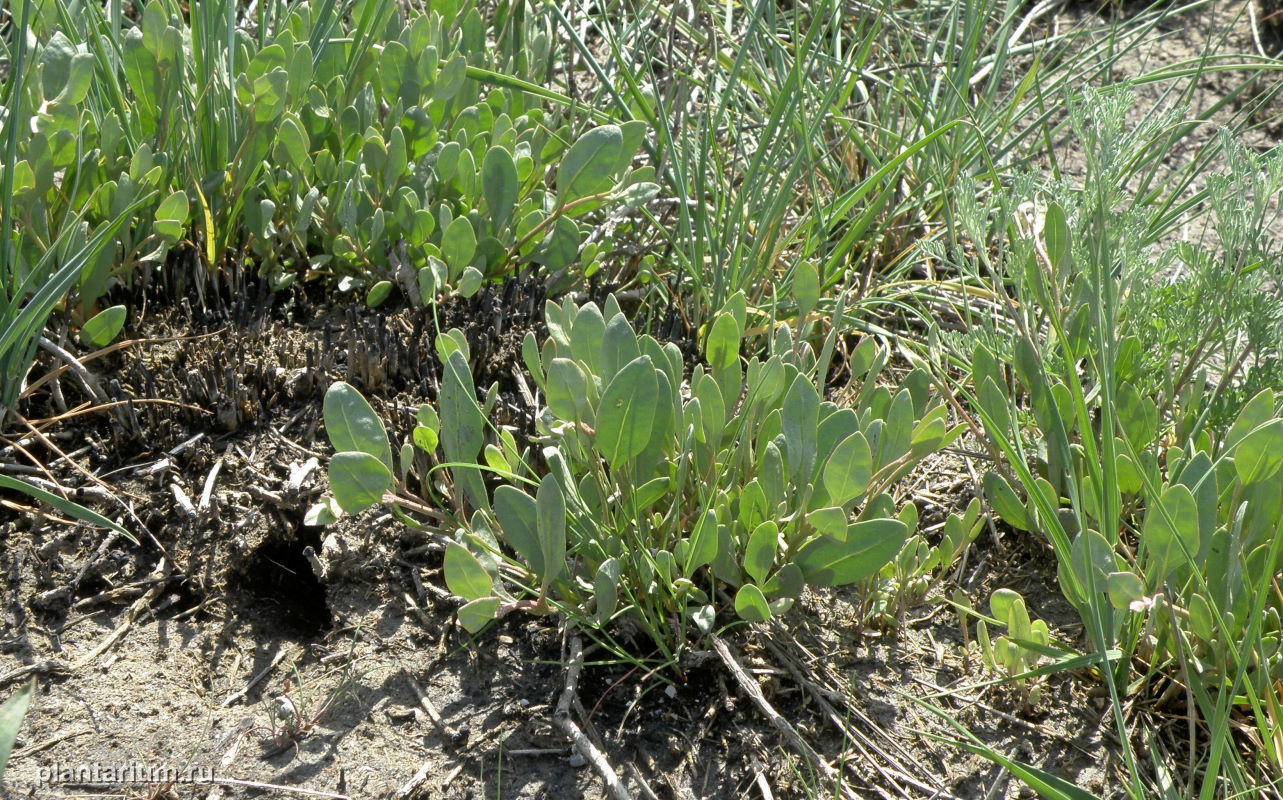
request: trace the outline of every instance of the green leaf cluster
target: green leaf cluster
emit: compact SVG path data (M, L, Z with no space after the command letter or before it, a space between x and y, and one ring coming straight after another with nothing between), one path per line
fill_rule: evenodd
M547 303L548 340L526 336L522 354L544 406L538 424L539 469L505 432L486 445L485 411L477 399L459 334L447 333L437 341L446 366L436 412L425 406L411 440L423 451L443 450L435 478L420 485L462 521L444 568L450 589L468 601L460 620L472 630L515 607L568 613L586 628L604 628L625 619L670 654L686 646L687 631L711 632L725 591L739 619L759 622L786 611L808 586L831 587L880 581L883 571L909 584L956 555L979 530L979 504L949 521L944 542L930 548L914 534L916 508L898 509L888 485L958 433L945 427L945 408L929 405L918 374L895 392L876 381L888 356L869 339L855 354L863 382L850 408L823 399L814 379L816 357L784 325L767 357L742 358L746 311L743 295L736 295L713 320L703 344L704 362L688 370L678 346L636 333L612 295L603 306ZM327 396L326 423L338 452L330 464L333 494L344 511L360 511L394 487L387 440L372 411L347 384L336 384ZM499 476L503 483L490 494L477 476L482 469ZM910 540L914 548L893 564Z
M143 268L164 263L175 248L190 249L213 269L228 256L247 257L279 287L299 278L325 279L378 305L398 286L413 303L429 303L450 292L472 295L484 282L533 264L558 292L599 268L606 254L601 242L585 244L591 212L613 202L634 203L657 193L653 168L630 168L647 130L642 122L600 125L578 135L570 122L549 111L526 77L494 70L484 21L478 11L447 2L412 11L390 2L361 3L359 12L340 13L333 3L290 4L262 31L227 26L237 13L227 0L214 0L185 15L169 0L148 0L135 24L113 30L104 9L90 5L82 14L51 13L33 26L34 48L19 105L31 132L19 138L12 170L13 221L20 232L15 273L29 272L55 240L71 253L102 223L129 213L125 224L82 270L76 286L86 319L96 300Z

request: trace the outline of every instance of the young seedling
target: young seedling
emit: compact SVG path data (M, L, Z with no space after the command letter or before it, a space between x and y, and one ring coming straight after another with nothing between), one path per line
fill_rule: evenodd
M354 661L349 653L348 663L342 668L340 681L318 702L303 689L304 683L296 664L293 677L286 679L283 693L274 699L268 709L268 725L251 728L245 732L260 731L267 733L271 744L262 755L263 760L273 758L292 748L297 756L302 741L318 726L327 713L337 706L348 694L356 698L356 687L359 677L354 671Z
M1006 627L1008 635L991 639L985 619L978 620L976 636L982 659L988 668L1001 671L1011 678L1020 691L1022 704L1028 707L1036 706L1041 701L1042 685L1038 678L1020 679L1016 677L1038 667L1042 654L1030 645L1050 647L1049 629L1045 621L1030 619L1023 597L1014 590L1002 588L994 592L990 600L991 615Z

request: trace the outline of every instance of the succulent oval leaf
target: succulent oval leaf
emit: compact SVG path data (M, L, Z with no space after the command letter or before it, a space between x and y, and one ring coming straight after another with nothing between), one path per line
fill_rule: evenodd
M540 545L536 499L511 485L504 485L495 490L493 502L495 514L499 523L501 536L519 555L533 574L542 576L545 571L544 553Z
M800 568L808 583L820 586L838 586L853 583L870 577L893 559L908 538L909 530L901 521L893 519L876 519L853 523L848 526L846 541L841 541L825 536L817 537L800 548L793 562Z
M126 309L124 305L115 305L100 312L85 323L81 330L81 339L87 344L94 347L103 347L109 344L121 331L126 320Z
M756 526L748 538L743 557L743 569L758 584L765 583L767 577L774 565L778 549L779 531L777 523L773 521L765 521Z
M471 262L476 252L477 242L475 231L470 221L465 217L457 217L443 230L441 246L442 257L449 267L452 276L461 274L466 266Z
M772 613L765 597L760 588L750 583L741 586L735 597L734 604L737 615L742 619L749 622L758 622L767 620L771 617Z
M1149 553L1150 560L1147 566L1146 575L1152 586L1159 586L1165 578L1176 565L1186 563L1186 557L1193 558L1198 552L1200 543L1198 510L1194 497L1187 486L1176 484L1165 489L1158 500L1148 511L1141 532L1142 547Z
M465 547L457 542L451 542L447 545L444 557L443 567L447 587L452 593L470 601L493 595L493 580L478 559Z
M556 183L559 200L564 204L609 190L614 183L612 175L623 150L623 137L619 126L613 124L600 126L589 130L577 139L562 159L558 171Z
M345 451L334 454L329 466L329 478L331 489L338 504L347 514L354 514L383 501L383 495L393 487L393 474L390 468L380 459L368 453L359 451Z
M385 427L370 405L356 388L345 382L336 382L327 391L323 401L323 417L330 442L337 452L356 451L371 454L392 470L392 458L391 447Z
M491 221L491 229L497 237L500 231L504 230L512 216L518 196L518 180L515 162L510 152L505 147L493 146L487 150L482 160L481 172L483 193Z
M604 625L610 621L618 609L618 593L621 576L621 565L618 559L611 557L602 562L594 578L594 586L596 597L596 618L599 625Z
M567 540L566 533L566 508L565 499L559 483L553 475L549 474L542 479L536 494L536 528L543 569L538 575L541 581L541 592L545 592L550 584L560 576L566 565Z
M479 633L488 623L494 619L501 603L500 597L482 597L469 602L460 608L458 612L458 618L461 625L470 633Z
M872 453L867 440L863 434L857 431L841 441L830 456L823 470L822 482L833 505L843 506L865 494L873 472Z
M1245 435L1234 449L1234 465L1239 478L1246 487L1273 478L1283 467L1283 419L1275 419Z
M1027 531L1032 529L1027 507L1003 476L994 470L986 473L982 481L985 497L993 509L1003 521L1015 528Z
M611 381L603 393L597 409L596 422L597 444L602 455L614 469L643 452L649 443L659 403L658 383L653 363L649 356L642 355L628 363Z

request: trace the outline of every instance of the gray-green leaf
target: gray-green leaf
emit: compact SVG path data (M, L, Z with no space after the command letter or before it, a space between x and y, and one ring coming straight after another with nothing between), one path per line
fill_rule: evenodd
M338 452L331 460L329 468L329 479L332 491L338 504L346 513L354 514L380 502L384 494L393 486L393 475L390 469L379 459L369 453L357 451Z
M445 552L443 566L447 588L454 594L471 601L490 596L493 590L493 581L480 562L468 549L456 542L449 542Z
M543 477L536 494L537 535L544 568L539 576L541 580L541 592L546 592L547 588L564 570L565 566L567 545L566 538L566 510L565 501L559 482L551 473Z
M328 389L323 401L323 416L327 433L331 443L337 452L356 451L367 453L379 459L391 470L392 466L392 452L386 429L367 401L354 387L345 382L337 382Z
M577 140L562 159L557 176L558 199L564 204L609 190L614 183L612 173L623 149L623 137L618 125L603 125L588 131Z
M81 331L81 339L87 344L94 347L101 347L105 346L115 339L122 329L126 319L126 308L122 305L116 305L103 310L85 323Z
M616 468L641 453L649 444L659 402L658 387L654 366L649 356L642 355L623 367L607 387L600 401L596 418L596 428L598 448L609 464Z

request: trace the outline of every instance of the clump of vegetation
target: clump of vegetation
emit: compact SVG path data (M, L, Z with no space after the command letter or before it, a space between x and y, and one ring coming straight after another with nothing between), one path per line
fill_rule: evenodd
M922 372L894 392L877 380L888 355L869 338L851 355L856 399L845 409L823 399L816 384L819 365L810 346L797 343L786 323L778 328L767 357L742 359L746 304L739 294L712 320L702 351L704 363L688 369L678 348L636 333L612 297L605 306L548 303L547 323L552 336L541 345L527 335L524 354L541 397L537 460L503 432L487 443L485 415L468 372L469 355L456 334L437 340L446 369L438 407L425 406L396 466L384 426L352 386L336 383L326 395L326 428L337 451L329 471L335 506L350 514L382 502L410 511L441 507L457 509L441 527L454 531L444 558L447 587L466 600L459 619L471 631L517 608L540 614L560 611L582 627L607 629L618 620L641 629L670 661L677 659L689 638L686 630L707 634L718 626L719 593L729 590L739 619L761 622L789 609L807 586L866 584L887 567L905 590L958 553L975 531L979 506L972 506L966 519L950 517L944 548L929 549L913 532L917 514L911 505L898 509L888 490L895 481L962 431L946 425L946 406L929 401ZM480 478L484 470L504 481L491 493ZM319 509L313 518L334 517L332 506ZM411 482L420 491L404 496Z
M992 683L1014 684L1022 713L1038 707L1052 678L1103 682L1131 797L1241 796L1282 774L1283 706L1283 353L1275 215L1283 193L1283 155L1250 151L1227 129L1184 166L1168 169L1164 156L1217 111L1155 110L1133 125L1132 87L1109 85L1126 52L1182 9L1145 9L1102 31L1041 29L1056 4L916 3L910 6L756 2L601 2L576 20L558 3L362 0L210 2L30 0L10 3L4 46L0 251L0 423L43 435L23 414L43 380L28 381L40 346L80 373L86 366L44 334L51 319L84 347L107 348L133 320L125 293L163 265L253 273L275 291L303 282L376 309L395 297L433 321L445 300L471 297L523 271L547 292L543 337L527 333L512 373L534 422L528 435L493 425L500 386L476 386L468 341L458 329L434 331L436 397L391 426L409 435L397 443L358 387L334 382L323 397L330 493L303 520L319 526L378 507L435 540L463 628L477 634L512 612L550 616L630 659L650 647L658 674L735 629L783 631L817 597L851 599L850 625L896 633L911 607L953 599ZM1055 560L1055 588L1084 624L1081 642L1032 617L1021 593L989 583L987 617L945 577L987 530L1046 542ZM1185 771L1139 754L1150 743L1135 715L1159 688L1186 693L1191 749ZM269 730L276 746L296 746L354 684L350 674L326 699L282 705ZM927 511L902 482L944 452L967 462L954 496ZM958 745L988 757L1048 797L1084 797L1082 789L983 746L937 708L964 737ZM126 527L25 479L0 473L0 486L129 537ZM1182 87L1211 73L1278 65L1208 56L1135 79ZM0 771L30 690L0 708ZM1061 162L1066 137L1081 148L1082 180L1069 180ZM661 318L690 335L682 344L651 335ZM1188 241L1180 226L1205 221L1216 241ZM800 749L827 780L839 780L805 742ZM1246 88L1231 90L1222 105L1247 104Z

